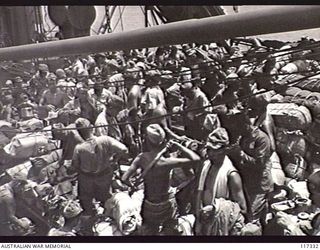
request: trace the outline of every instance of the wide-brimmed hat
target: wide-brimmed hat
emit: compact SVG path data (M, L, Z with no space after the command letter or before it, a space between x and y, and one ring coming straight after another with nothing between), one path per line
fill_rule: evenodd
M211 133L210 133L207 139L206 145L204 146L214 149L219 149L228 145L229 143L229 137L227 132L225 128L220 127L216 129Z

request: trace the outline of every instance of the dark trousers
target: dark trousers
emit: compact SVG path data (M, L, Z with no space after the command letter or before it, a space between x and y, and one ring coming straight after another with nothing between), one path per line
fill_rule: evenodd
M105 201L111 197L110 190L113 174L111 170L110 173L105 174L101 175L90 175L82 173L79 173L78 178L78 193L80 204L84 210L84 214L88 214L93 215L94 213L94 206L92 202L93 198L94 198L98 201L102 202L102 205L104 205Z

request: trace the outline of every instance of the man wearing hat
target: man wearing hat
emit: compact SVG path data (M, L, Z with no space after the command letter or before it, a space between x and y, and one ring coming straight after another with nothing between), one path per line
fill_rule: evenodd
M102 77L97 77L94 82L93 88L89 89L88 92L88 97L92 99L94 105L97 112L99 113L103 111L110 100L114 96L110 91L105 88L106 81L101 78Z
M171 130L170 126L170 122L166 116L167 112L166 104L163 90L160 87L161 82L160 78L161 74L158 70L150 70L146 75L145 82L146 88L142 97L141 102L141 107L143 114L143 118L148 120L142 124L141 128L142 134L145 134L145 129L149 124L154 123L160 124L165 131L169 137L178 140L184 140L188 139L184 136L180 136Z
M239 170L243 178L244 185L247 191L250 205L250 214L251 220L263 223L267 210L267 193L272 191L273 187L273 184L271 176L271 162L270 158L272 150L270 140L267 134L258 127L252 124L248 116L244 115L242 118L243 125L243 129L240 129L242 136L239 144L240 148L236 149L235 152L238 156L234 158L239 164Z
M39 106L45 106L48 111L53 111L57 109L58 108L62 108L67 102L68 101L67 94L65 93L61 90L57 88L57 78L55 74L51 73L48 76L48 85L49 89L43 92L42 96L39 103Z
M206 225L202 225L203 223L200 218L201 218L203 211L214 211L215 199L223 198L230 201L237 203L240 208L243 215L246 215L247 211L247 206L242 184L242 181L239 173L227 155L227 147L229 144L229 139L227 131L221 127L217 127L208 137L205 147L205 156L207 160L203 162L203 166L198 183L198 193L196 203L197 229L199 235L204 234L204 229Z
M89 78L89 74L87 70L85 69L80 69L75 76L77 84L80 83L84 84L84 86L88 88L88 87L92 87L94 84L94 82Z
M142 206L142 214L143 224L146 230L145 234L155 235L159 233L160 227L167 228L174 228L174 226L176 215L176 204L174 195L170 190L170 173L173 168L188 168L195 167L200 160L200 158L196 153L189 149L174 141L166 142L166 136L165 132L159 124L151 124L146 129L146 134L145 139L148 146L146 150L137 156L132 163L131 166L123 176L121 181L123 181L131 186L130 178L137 174L138 169L142 169L142 178L144 182L144 198ZM164 154L171 149L178 150L181 154L181 158L173 157L165 157Z
M111 162L116 162L116 159L128 157L127 156L128 151L125 145L113 138L108 136L103 136L95 137L93 134L93 129L89 120L82 118L78 118L75 122L76 127L80 135L85 141L76 145L73 156L72 163L72 169L78 173L78 191L80 203L86 215L94 215L94 207L92 202L94 197L98 201L102 202L102 205L110 196L110 189L114 170Z
M208 99L201 89L195 85L195 81L191 80L190 82L186 82L181 84L181 93L184 98L184 102L182 106L182 110L185 111L191 110L183 116L185 128L185 134L189 137L195 139L201 140L203 136L200 129L202 126L205 116L206 112L211 112L213 107L210 107L210 103Z
M32 86L33 90L32 89L33 95L31 96L37 99L35 99L38 103L39 99L37 98L40 98L43 92L47 87L47 77L49 74L49 68L47 64L39 64L38 69L38 70L35 75L34 75L30 81L30 86Z
M76 84L72 81L67 80L67 77L65 71L62 69L57 69L55 73L56 73L57 79L57 87L64 92L67 93L68 100L72 100L74 97L75 88Z
M27 85L20 76L16 76L18 77L15 77L13 83L14 83L13 88L14 86L13 93L13 97L15 101L15 103L13 104L17 105L21 102L20 95L23 93L27 93L28 90Z

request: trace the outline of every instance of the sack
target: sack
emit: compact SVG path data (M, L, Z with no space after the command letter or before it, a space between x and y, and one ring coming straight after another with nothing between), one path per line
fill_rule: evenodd
M309 96L310 96L311 93L312 95L312 92L307 90L302 90L298 92L293 96L294 98L292 99L299 98L305 99Z
M281 72L288 73L297 73L302 71L306 71L308 66L308 63L305 61L301 60L297 60L293 62L291 62L287 64L283 67L281 68Z
M34 131L43 129L44 127L43 121L35 118L30 119L25 121L18 122L19 128L23 131Z
M178 218L178 230L180 233L180 235L186 236L190 236L194 235L193 231L193 227L195 223L195 216L192 214L187 214L189 215L182 216Z
M300 92L302 89L297 87L289 87L284 91L284 95L289 96L296 96L296 94Z
M4 147L5 152L10 155L19 158L29 158L29 157L41 155L45 153L53 150L56 149L56 145L54 141L51 140L47 137L42 134L19 134L13 138L9 144Z
M311 142L320 146L320 125L319 123L315 121L315 123L314 121L310 127L307 132L308 140Z
M119 230L115 224L110 221L111 220L105 219L107 220L99 221L94 224L93 228L94 236L124 236Z
M319 92L320 90L320 80L318 79L308 79L304 80L298 83L296 86L301 88L304 89L309 90L313 92Z
M320 113L320 102L316 100L311 100L307 99L302 102L303 105L309 109L311 113L313 118L315 119Z
M294 163L289 163L285 166L284 170L286 174L286 176L290 178L295 179L298 181L302 181L305 180L306 174L307 164L305 160L301 156L297 155L295 155L294 158Z
M118 227L119 231L125 235L130 235L140 227L142 223L142 219L140 215L141 207L141 201L137 199L134 199L127 194L129 193L124 192L120 192L115 194L109 199L108 199L104 205L106 215L114 219ZM130 221L130 225L126 223Z
M18 178L19 179L27 179L27 176L29 171L32 166L31 162L29 161L27 161L23 163L15 166L6 170L6 175L12 179Z
M307 145L306 140L301 136L295 134L289 133L286 130L282 129L278 129L276 133L276 142L277 152L281 155L292 156L296 154L300 155L300 156L304 157L306 153Z
M298 106L297 104L291 103L270 103L267 107L267 111L269 115L271 115L274 120L276 126L278 127L285 128L289 130L303 130L307 129L310 125L312 121L312 118L310 112L306 107L302 106Z

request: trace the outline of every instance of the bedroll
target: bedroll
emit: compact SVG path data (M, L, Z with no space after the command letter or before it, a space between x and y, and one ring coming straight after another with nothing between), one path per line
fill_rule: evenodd
M285 128L289 130L306 130L310 126L312 121L312 117L310 112L308 108L292 103L270 103L267 107L267 111L269 115L271 115L274 120L276 126L281 128Z

